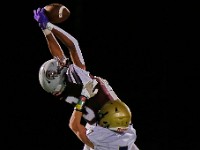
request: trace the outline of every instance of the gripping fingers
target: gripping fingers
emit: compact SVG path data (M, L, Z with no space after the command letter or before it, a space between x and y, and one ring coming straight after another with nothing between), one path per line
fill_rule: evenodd
M95 88L98 83L96 79L93 79L92 84L93 82L92 86L93 84L92 90L93 88L93 93L94 95L97 94L98 90L99 89Z
M39 14L41 10L41 8L38 8L37 10L37 14Z
M84 86L82 91L82 95L83 95L88 98L90 98L97 94L98 90L98 89L95 88L98 83L95 79L94 79L90 81L85 85Z

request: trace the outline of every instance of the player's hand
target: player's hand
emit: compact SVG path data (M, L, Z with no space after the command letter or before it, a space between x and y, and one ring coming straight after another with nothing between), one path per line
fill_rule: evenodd
M47 24L49 21L46 15L45 14L45 9L43 8L38 8L37 10L33 10L34 15L34 19L39 23L39 25L42 29L46 29Z
M94 79L90 81L85 85L83 87L81 94L82 95L86 97L88 99L96 95L98 91L98 88L97 90L96 86L98 83L96 79Z

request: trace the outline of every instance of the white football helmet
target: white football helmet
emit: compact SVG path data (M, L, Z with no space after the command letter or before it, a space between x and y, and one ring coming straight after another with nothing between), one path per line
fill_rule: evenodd
M55 59L50 59L42 64L39 70L39 80L40 84L45 91L53 94L57 92L62 92L64 89L66 85L65 81L65 74L67 70L67 67L63 67L59 65L59 62Z

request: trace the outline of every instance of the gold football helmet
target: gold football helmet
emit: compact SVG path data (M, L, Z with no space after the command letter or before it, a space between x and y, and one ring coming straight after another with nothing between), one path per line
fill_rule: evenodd
M129 108L125 103L120 100L113 100L115 101L110 101L103 105L103 106L99 112L99 120L98 124L103 127L110 129L110 130L119 131L119 132L122 131L126 130L131 123L131 116L132 118L131 112Z

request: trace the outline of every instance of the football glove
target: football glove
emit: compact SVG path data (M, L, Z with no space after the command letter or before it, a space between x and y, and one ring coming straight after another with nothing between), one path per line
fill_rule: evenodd
M96 86L98 83L96 79L94 79L88 82L88 83L84 85L82 90L81 95L86 97L88 99L96 95L98 91L98 88L97 90Z
M45 9L43 8L38 8L38 9L33 11L34 15L34 19L38 22L40 27L42 28L40 29L44 29L42 30L46 29L47 24L49 21L46 15L45 14Z

